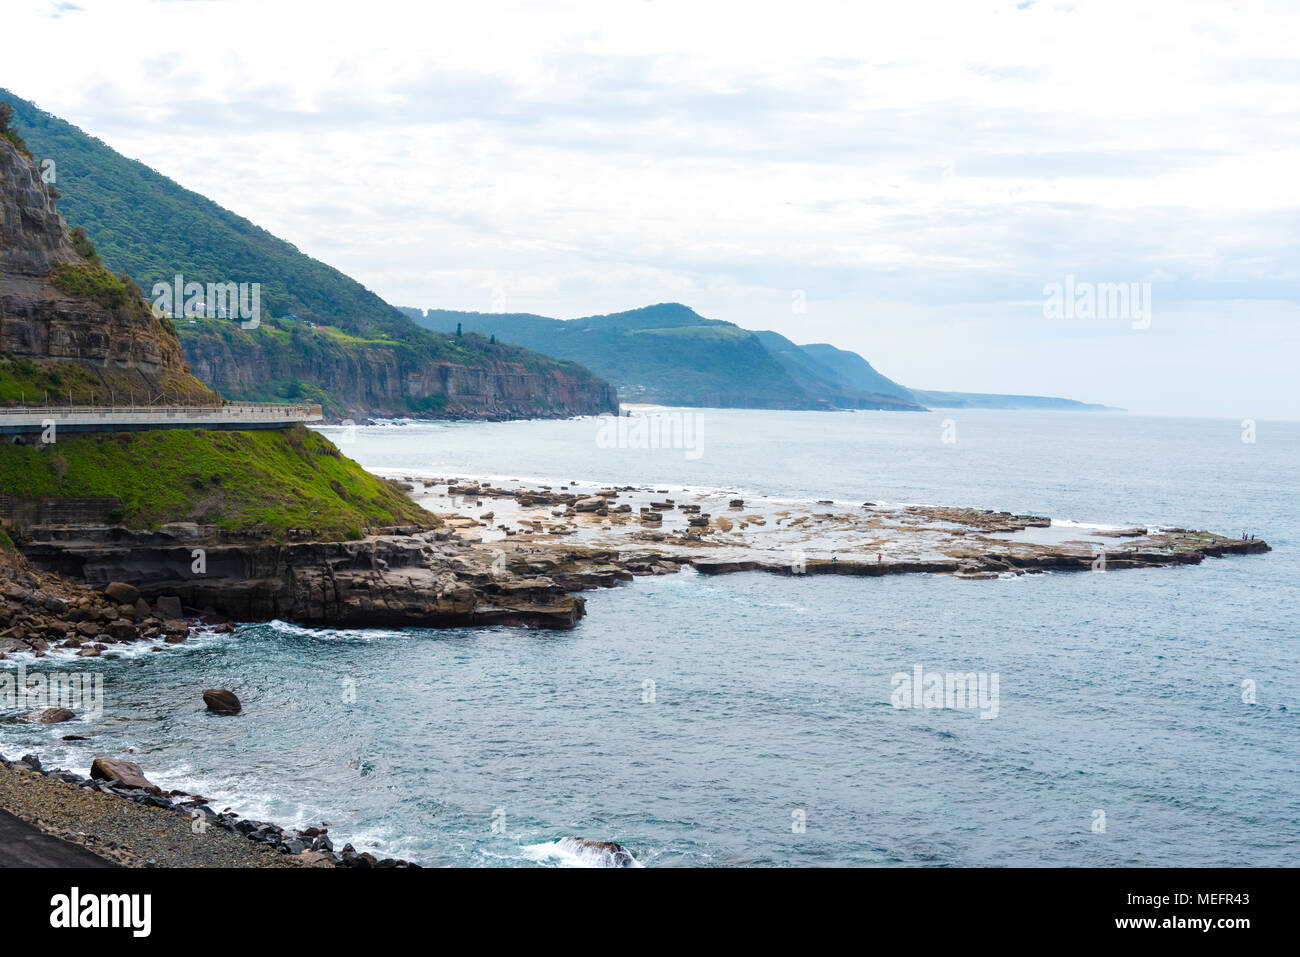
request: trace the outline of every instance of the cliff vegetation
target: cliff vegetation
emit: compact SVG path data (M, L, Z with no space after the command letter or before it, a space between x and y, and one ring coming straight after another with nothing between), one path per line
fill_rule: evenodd
M292 530L307 530L323 540L358 539L367 527L434 524L433 516L413 502L399 487L364 470L321 435L300 425L291 429L240 432L180 430L61 436L49 446L0 444L0 491L25 498L116 497L122 501L120 514L109 517L127 528L148 529L172 522L195 522L237 532L256 532L279 538Z

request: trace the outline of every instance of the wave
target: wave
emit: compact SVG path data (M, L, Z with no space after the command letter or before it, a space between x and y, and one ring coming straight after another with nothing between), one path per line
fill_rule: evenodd
M573 837L566 837L547 842L523 846L521 850L525 858L540 863L563 867L590 868L644 867L630 853L616 845L611 847Z
M314 628L295 624L279 619L274 619L265 623L265 627L280 635L324 641L354 641L371 642L388 638L402 638L406 633L400 630L375 628L346 629Z

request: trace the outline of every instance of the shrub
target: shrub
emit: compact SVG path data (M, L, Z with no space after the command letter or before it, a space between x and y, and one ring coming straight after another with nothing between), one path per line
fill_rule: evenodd
M71 230L70 236L73 247L83 258L96 265L101 262L93 243L87 235L85 229L80 225Z

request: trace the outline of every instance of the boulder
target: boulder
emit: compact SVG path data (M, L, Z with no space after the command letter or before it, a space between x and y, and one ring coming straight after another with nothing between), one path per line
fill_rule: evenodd
M31 650L29 645L17 637L7 636L0 636L0 653L11 652L25 652Z
M183 619L183 608L180 599L175 596L161 596L155 602L155 609L158 617L168 620Z
M334 857L329 853L324 851L308 850L298 855L299 858L305 866L323 868L327 867L331 868L335 866Z
M575 510L579 512L595 512L607 507L606 499L599 497L582 498L574 503Z
M92 762L90 774L90 778L120 783L127 787L143 789L155 794L161 794L161 790L146 779L139 765L129 761L101 756L96 756Z
M107 629L107 633L117 642L131 641L137 637L137 633L136 626L132 623L121 621L110 623Z
M119 581L115 581L106 586L103 590L104 594L111 599L118 605L125 604L134 604L140 597L140 592L136 587Z
M236 695L229 690L217 689L208 689L203 692L203 700L208 710L218 714L238 714L241 710L241 703Z
M47 709L39 713L36 718L37 722L45 724L63 723L76 717L74 712L66 708L57 707Z

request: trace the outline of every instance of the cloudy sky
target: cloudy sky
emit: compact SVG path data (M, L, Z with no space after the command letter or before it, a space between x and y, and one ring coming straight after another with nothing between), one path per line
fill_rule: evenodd
M1300 419L1300 7L1293 3L1103 2L721 2L713 0L600 0L596 2L191 2L6 0L1 84L353 276L395 304L578 317L664 301L683 301L705 316L861 351L882 372L912 387L1061 395L1152 412ZM1044 315L1045 286L1150 282L1151 316L1063 317Z

